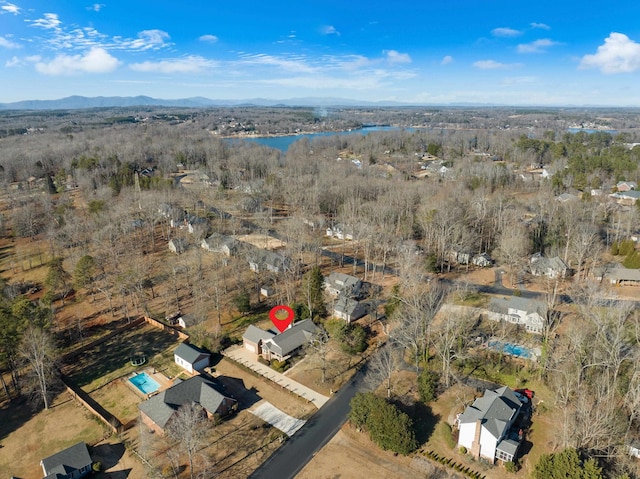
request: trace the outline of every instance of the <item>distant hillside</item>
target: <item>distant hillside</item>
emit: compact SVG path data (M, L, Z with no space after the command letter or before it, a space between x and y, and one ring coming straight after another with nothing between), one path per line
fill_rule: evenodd
M72 96L55 100L31 100L9 103L0 103L0 110L57 110L146 106L177 107L196 108L222 106L281 106L285 107L300 106L318 107L323 106L408 106L408 104L393 102L365 102L345 99L331 98L297 98L285 100L252 99L240 100L214 100L202 97L197 97L181 99L158 99L146 96L124 97L93 97Z

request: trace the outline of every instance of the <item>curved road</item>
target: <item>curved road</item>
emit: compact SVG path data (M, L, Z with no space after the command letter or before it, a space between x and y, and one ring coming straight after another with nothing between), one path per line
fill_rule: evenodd
M362 367L353 377L350 382L345 385L287 441L249 477L257 479L287 479L294 478L313 457L339 430L346 421L349 410L349 404L352 397L358 392L370 390L366 380L366 362Z

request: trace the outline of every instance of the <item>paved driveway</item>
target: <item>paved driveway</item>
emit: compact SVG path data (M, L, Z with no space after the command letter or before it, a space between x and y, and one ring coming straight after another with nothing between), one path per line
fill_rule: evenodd
M242 346L237 345L229 348L223 352L225 356L249 368L303 398L313 403L319 410L330 398L323 395L303 385L257 361L255 354L249 351Z
M305 420L300 419L290 416L277 408L267 401L265 401L250 410L250 412L283 432L290 437L305 424Z

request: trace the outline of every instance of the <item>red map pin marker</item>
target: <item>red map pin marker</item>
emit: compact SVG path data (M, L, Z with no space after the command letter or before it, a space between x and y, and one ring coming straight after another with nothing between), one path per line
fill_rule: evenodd
M290 307L282 305L278 305L271 309L269 316L271 320L274 325L281 333L286 330L293 321L295 316L294 311Z

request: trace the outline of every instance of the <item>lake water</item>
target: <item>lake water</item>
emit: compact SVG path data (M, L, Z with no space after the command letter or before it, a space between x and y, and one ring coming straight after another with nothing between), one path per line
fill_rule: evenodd
M372 126L353 130L340 132L323 132L294 135L263 137L237 138L230 138L226 140L232 143L236 143L244 141L252 142L286 152L290 145L299 140L306 138L310 140L318 137L352 135L356 134L365 135L371 132L382 131L392 131L396 130L415 131L415 128L401 128L389 126Z
M603 130L597 129L577 128L567 128L568 133L573 133L584 132L590 134L598 132L608 133L612 135L618 134L618 130Z

